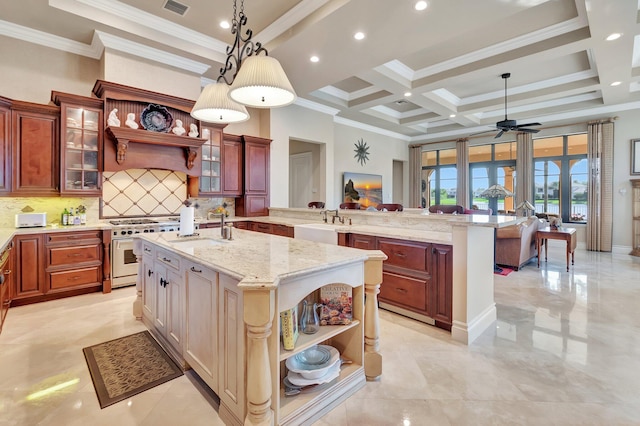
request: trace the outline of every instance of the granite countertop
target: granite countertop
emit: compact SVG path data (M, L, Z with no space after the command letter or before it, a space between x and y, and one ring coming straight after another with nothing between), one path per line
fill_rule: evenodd
M219 229L203 229L194 237L179 237L177 233L145 234L136 234L137 238L155 243L161 247L173 251L190 260L229 275L241 281L243 286L271 287L277 286L280 281L309 273L331 269L337 266L350 264L367 259L370 252L341 246L315 243L309 241L237 229L233 229L233 237L231 241L221 239Z

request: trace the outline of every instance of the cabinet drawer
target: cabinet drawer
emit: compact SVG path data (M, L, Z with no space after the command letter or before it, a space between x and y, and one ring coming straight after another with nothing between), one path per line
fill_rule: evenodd
M290 227L285 225L277 224L272 224L272 234L280 236L291 237L293 237L293 229Z
M49 266L70 265L83 262L96 261L100 260L100 245L87 245L85 246L62 247L56 248L49 248Z
M66 289L87 284L93 284L91 283L99 284L101 280L100 272L101 266L94 266L94 267L49 273L50 278L49 287L51 290L62 289Z
M428 271L427 264L427 250L428 244L415 242L392 240L378 238L378 249L384 252L388 257L384 264L420 271Z
M270 233L272 232L272 228L271 224L256 222L254 222L253 225L252 230L254 231L266 233Z
M428 313L428 291L427 287L428 283L424 280L417 279L395 274L384 272L382 286L381 284L379 299L389 301L400 306L409 307L419 310L425 313Z
M153 256L154 249L152 244L143 243L143 255L149 255Z
M180 269L180 258L176 255L166 252L158 250L157 253L157 259L166 265L172 268L176 269Z
M84 231L69 232L55 233L47 234L46 243L47 245L52 244L66 243L69 244L77 243L82 240L101 240L101 236L102 234L100 230L94 230L90 231L82 230Z

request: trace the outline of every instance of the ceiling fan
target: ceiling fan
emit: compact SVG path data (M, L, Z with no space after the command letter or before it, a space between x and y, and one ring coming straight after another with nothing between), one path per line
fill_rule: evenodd
M507 80L512 75L509 73L504 73L500 76L504 79L505 85L505 93L504 97L505 111L505 115L504 120L496 122L496 129L498 132L494 138L499 138L505 133L509 131L515 131L529 133L537 133L541 130L537 129L531 129L527 127L532 126L538 126L542 124L535 122L523 124L518 125L516 120L509 120L507 116ZM483 132L475 133L471 135L471 136L489 132L484 130Z

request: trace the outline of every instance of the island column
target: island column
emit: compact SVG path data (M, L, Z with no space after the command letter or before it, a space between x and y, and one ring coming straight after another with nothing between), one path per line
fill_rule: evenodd
M380 286L382 282L382 262L388 258L382 251L376 250L368 252L369 256L364 265L365 306L364 319L364 361L365 375L368 380L374 380L380 377L382 373L382 356L379 351L379 317L377 296L380 292Z

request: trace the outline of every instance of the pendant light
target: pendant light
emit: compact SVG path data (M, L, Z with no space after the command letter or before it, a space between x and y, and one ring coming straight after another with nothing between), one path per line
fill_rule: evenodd
M242 28L247 22L247 18L244 12L244 0L241 0L240 12L238 14L236 0L233 0L233 22L231 31L235 38L233 45L227 47L227 57L216 83L207 85L202 91L191 112L191 116L201 121L219 123L229 123L245 121L250 117L244 105L256 108L271 108L285 106L295 102L296 94L281 65L275 58L269 57L267 51L260 42L251 41L252 29L245 30L246 38L242 37L243 32ZM229 78L226 73L234 69L233 77Z

